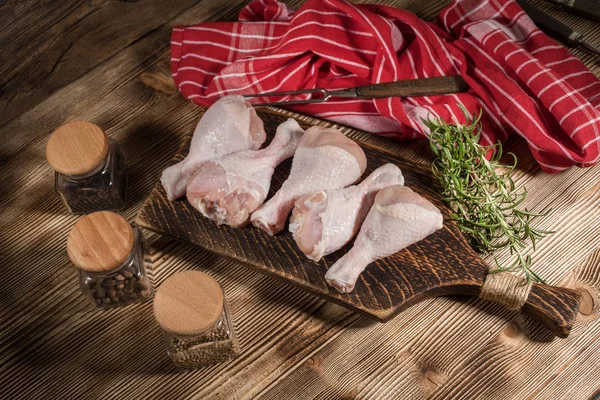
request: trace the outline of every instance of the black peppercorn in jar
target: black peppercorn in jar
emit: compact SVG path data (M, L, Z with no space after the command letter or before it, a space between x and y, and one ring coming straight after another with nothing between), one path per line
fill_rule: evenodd
M117 214L106 211L101 211L84 216L75 224L67 239L67 251L70 259L78 268L79 281L81 289L93 305L101 309L113 308L150 300L154 294L145 266L145 241L139 228L134 228L122 217Z
M50 165L55 171L55 188L63 202L70 212L79 214L102 210L118 211L125 207L128 167L125 159L116 142L109 139L103 130L93 123L82 121L77 121L63 125L53 132L46 147L46 157Z
M168 354L177 366L185 368L197 368L223 362L233 358L239 354L239 345L233 328L233 324L223 289L219 283L208 275L198 271L184 271L175 274L165 280L157 290L153 305L155 317L163 332Z

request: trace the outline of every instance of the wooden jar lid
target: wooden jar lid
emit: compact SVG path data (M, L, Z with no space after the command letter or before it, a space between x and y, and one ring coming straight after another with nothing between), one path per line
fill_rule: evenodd
M100 165L106 157L109 146L108 138L104 131L99 127L92 123L84 121L74 121L61 126L53 132L46 146L46 157L48 162L54 170L62 174L69 175L80 175L88 173Z
M67 251L70 259L77 267L85 271L97 273L107 272L117 269L128 257L133 249L134 243L134 230L127 220L115 213L106 211L92 213L81 218L74 226L69 234L67 241Z
M223 291L217 281L203 272L187 270L175 274L166 279L157 290L154 299L153 306L155 318L162 329L174 335L191 336L200 334L213 326L219 319L222 314L224 301Z

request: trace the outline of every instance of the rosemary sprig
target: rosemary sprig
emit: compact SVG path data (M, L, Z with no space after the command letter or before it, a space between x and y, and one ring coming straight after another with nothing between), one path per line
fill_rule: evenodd
M534 217L545 216L552 210L541 213L534 213L519 207L526 198L527 192L525 188L517 189L510 174L517 164L517 157L512 153L506 153L512 157L512 163L508 165L501 164L502 150L501 143L489 146L479 144L481 132L481 110L477 116L472 116L463 108L467 123L460 125L451 125L440 119L429 119L423 121L430 130L430 144L436 158L432 166L433 172L442 184L444 199L452 209L451 215L469 239L476 250L483 253L491 253L507 247L515 260L508 265L501 266L496 257L496 269L490 273L507 271L523 273L528 281L544 282L539 276L531 270L531 256L521 254L529 238L534 250L536 241L553 232L533 228L531 221ZM493 152L490 160L485 157Z

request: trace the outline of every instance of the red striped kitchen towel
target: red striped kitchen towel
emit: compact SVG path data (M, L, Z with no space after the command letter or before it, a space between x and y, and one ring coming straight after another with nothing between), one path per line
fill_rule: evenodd
M471 88L469 93L426 97L374 99L336 99L324 103L288 107L299 112L313 115L398 139L408 139L426 135L421 119L433 115L449 121L465 122L459 104L472 113L484 110L482 142L494 143L515 132L526 139L534 156L545 172L558 172L573 165L590 166L598 162L600 151L600 81L574 56L535 27L532 21L514 0L455 0L440 13L437 24L425 22L408 11L381 5L354 5L344 0L309 0L295 12L275 0L257 0L247 5L240 14L239 22L218 22L174 28L171 43L171 65L173 77L183 96L206 107L223 95L316 88L338 89L373 83L446 75L461 74Z

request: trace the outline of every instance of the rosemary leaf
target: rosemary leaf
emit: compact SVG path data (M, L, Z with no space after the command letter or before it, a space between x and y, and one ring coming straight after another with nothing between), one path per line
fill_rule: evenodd
M551 209L540 214L519 208L526 198L527 192L525 188L517 189L511 175L517 164L517 157L512 153L507 153L513 159L506 165L500 163L503 149L501 143L489 146L479 145L481 110L477 116L472 116L463 108L467 123L460 125L449 124L439 119L422 120L430 130L430 145L436 157L431 169L442 185L444 201L452 208L451 217L458 221L458 225L476 250L483 253L489 253L508 248L513 260L508 266L500 264L495 257L496 269L490 273L507 272L521 273L529 281L544 282L539 276L531 270L531 256L522 254L522 250L530 240L534 251L538 241L553 232L534 228L530 223L533 218L547 216ZM493 151L493 155L489 160L485 157Z

